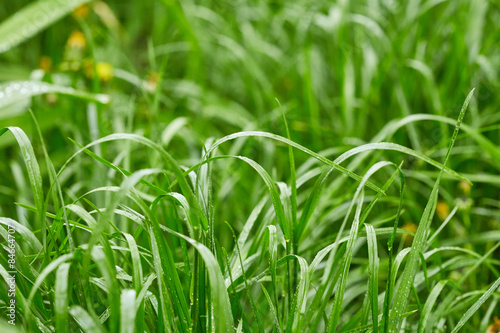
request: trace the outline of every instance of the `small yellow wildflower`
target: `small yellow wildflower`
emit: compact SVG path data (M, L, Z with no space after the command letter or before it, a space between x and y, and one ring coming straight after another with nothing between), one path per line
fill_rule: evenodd
M497 319L499 318L495 316L494 319L494 323L489 326L486 333L498 333L500 330L500 319Z
M40 66L39 64L40 69L41 69L46 72L49 72L52 66L52 61L50 57L46 56L42 56L40 60Z
M101 81L106 82L110 81L113 77L113 68L111 64L104 62L98 62L96 65L96 69L97 75Z
M459 189L460 189L464 196L468 197L470 196L471 186L468 182L464 181L460 181L458 185Z
M160 82L160 77L159 73L155 72L150 72L152 73L149 73L147 80L145 83L145 85L146 89L150 92L152 92L156 91L158 83Z
M450 208L448 204L444 202L440 201L439 201L436 208L437 214L439 218L443 221L447 218L450 213Z
M86 41L85 37L83 33L79 31L74 31L70 36L67 41L67 45L70 47L76 48L78 49L82 49L86 47Z
M415 234L417 232L418 226L411 222L407 222L403 225L402 229L412 233Z
M111 64L104 62L97 62L95 65L95 72L97 73L97 77L103 82L107 82L111 80L113 77L113 68ZM92 78L94 75L94 63L90 60L86 60L84 64L84 68L85 74L88 78Z
M418 228L417 225L411 222L407 222L403 225L402 229L406 231L410 232L414 234L416 233ZM414 236L406 234L403 235L404 242L406 245L410 245L412 242Z
M78 7L73 11L73 15L76 17L81 18L86 18L88 15L90 11L89 5L85 4Z

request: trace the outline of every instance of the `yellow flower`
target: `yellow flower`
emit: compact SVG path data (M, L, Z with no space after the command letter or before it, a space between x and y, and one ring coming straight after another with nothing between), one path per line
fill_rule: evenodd
M88 16L90 9L88 5L86 4L85 4L78 7L73 11L73 15L76 17L82 18L86 18Z
M47 56L42 56L40 60L40 66L39 64L40 69L41 69L46 72L49 72L51 68L52 64L51 58Z
M500 330L500 319L497 319L499 318L495 316L494 319L494 323L489 326L486 333L498 333Z
M402 229L412 233L415 234L417 232L418 226L411 222L407 222L403 225Z
M447 218L450 213L450 209L449 205L444 202L440 201L437 205L437 209L436 207L438 217L443 221Z
M74 31L70 36L67 41L67 45L70 47L76 48L78 49L82 49L86 47L86 41L85 37L83 33L79 31Z
M459 189L461 190L464 196L468 197L470 196L471 186L468 182L464 181L460 181L458 185Z
M418 228L417 225L411 222L407 222L403 225L402 229L411 233L414 234L416 233ZM410 245L412 242L414 236L406 234L403 235L404 242L406 245Z
M113 77L113 68L111 64L104 62L98 62L96 65L96 69L97 75L101 81L106 82L110 81Z
M147 81L146 80L145 85L146 89L150 92L152 92L156 91L158 83L160 82L160 77L159 73L155 72L152 72L148 74Z

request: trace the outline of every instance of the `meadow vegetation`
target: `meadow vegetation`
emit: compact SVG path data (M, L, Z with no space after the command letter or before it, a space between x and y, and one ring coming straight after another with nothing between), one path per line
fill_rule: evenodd
M500 311L500 94L500 2L493 0L388 0L286 1L282 0L158 1L20 0L2 2L0 13L0 332L498 332ZM9 307L15 298L14 317Z

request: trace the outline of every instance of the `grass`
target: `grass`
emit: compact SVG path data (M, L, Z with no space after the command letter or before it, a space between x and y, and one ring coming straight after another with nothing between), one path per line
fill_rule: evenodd
M489 0L421 1L358 0L354 1L205 1L106 1L25 0L5 3L0 9L0 234L3 249L0 253L0 332L23 332L481 332L498 330L500 220L499 77L499 4ZM15 322L8 316L15 297Z

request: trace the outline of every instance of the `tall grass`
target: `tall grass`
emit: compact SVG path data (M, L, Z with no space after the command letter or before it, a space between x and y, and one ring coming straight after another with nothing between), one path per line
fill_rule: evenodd
M158 1L146 2L37 0L5 3L0 9L0 217L0 232L3 249L0 253L0 331L11 332L453 332L485 332L498 311L500 226L498 176L500 165L498 100L499 5L483 0L393 2L385 0L318 2L251 1L231 2ZM15 274L16 326L9 324L9 276ZM15 228L15 265L9 269L9 233Z

